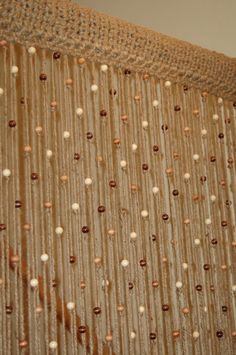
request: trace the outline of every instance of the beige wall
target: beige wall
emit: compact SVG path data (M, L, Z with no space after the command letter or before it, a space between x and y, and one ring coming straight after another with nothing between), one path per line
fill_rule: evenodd
M141 0L76 0L80 5L93 8L97 10L129 21L133 23L140 24L173 37L185 40L209 49L224 53L229 56L236 57L236 0Z

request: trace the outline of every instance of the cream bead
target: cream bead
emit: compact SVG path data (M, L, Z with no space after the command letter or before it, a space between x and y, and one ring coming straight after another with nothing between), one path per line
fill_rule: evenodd
M44 262L48 261L49 257L48 254L44 253L46 254L42 254L40 258L42 259L40 260Z
M73 203L72 206L72 210L75 211L79 210L79 204L77 203Z
M56 341L51 341L49 344L49 348L52 349L56 349L58 345Z
M109 280L102 280L102 287L108 287L109 285Z
M73 310L75 307L75 303L73 302L68 302L66 306L68 310Z
M46 153L47 158L51 158L53 154L54 153L50 150L47 150Z
M232 291L235 292L236 292L236 285L232 285Z
M214 202L216 201L216 196L215 195L211 195L210 198L211 201Z
M206 129L202 129L201 132L202 136L204 136L204 138L207 134L207 130Z
M70 136L70 132L66 131L64 131L63 134L64 139L68 139Z
M92 179L90 178L86 178L85 181L85 185L89 186L90 185L92 184Z
M91 85L91 90L92 92L96 92L98 90L98 86L96 84L92 84L94 85Z
M79 107L76 109L76 115L81 116L83 113L83 109Z
M153 107L158 107L159 105L159 101L157 100L153 100L153 101L152 105L153 103Z
M145 130L147 128L149 124L148 125L148 121L142 121L142 126Z
M182 289L182 285L183 286L181 281L177 281L176 284L176 288L180 289L181 287Z
M218 104L222 104L223 102L223 100L220 96L218 99Z
M28 53L31 54L35 54L36 52L36 48L34 47L29 47L28 49Z
M101 71L103 72L107 72L108 68L108 67L106 64L102 64L100 67Z
M167 87L167 88L171 86L171 82L169 81L165 81L165 87Z
M11 67L11 73L14 74L18 73L19 70L17 66L16 67L15 65Z
M187 180L191 179L190 178L190 174L189 173L185 173L184 175L184 179Z
M194 241L195 245L200 245L200 239L198 238L197 237Z
M139 313L143 314L145 311L145 307L143 306L139 306Z
M0 96L3 95L4 91L1 87L0 90Z
M182 263L182 266L184 270L187 270L188 268L188 264L186 263Z
M136 333L133 331L131 331L130 336L131 339L135 339L136 337Z
M38 280L36 279L31 279L30 282L30 286L34 288L38 286Z
M125 160L121 160L120 164L121 166L121 168L125 168L127 166L127 162Z
M209 218L205 219L205 223L206 225L210 225L211 224L211 220L212 219Z
M133 240L135 240L137 237L137 233L135 232L131 232L130 234L130 238Z
M141 212L141 216L144 218L148 217L148 211L146 210L142 210Z
M198 331L194 331L193 334L193 338L196 339L200 336L199 332Z
M132 146L132 151L136 151L138 147L137 144L133 143Z
M157 194L159 192L159 188L155 186L152 188L152 190L153 194Z
M55 231L57 235L59 235L63 234L63 228L59 226L60 227L56 227Z
M213 114L213 120L216 121L219 119L219 118L218 114Z
M197 161L199 160L199 155L198 154L194 154L193 157L194 160Z
M10 169L4 169L2 173L4 177L10 177L11 173Z
M127 267L129 265L129 261L125 259L124 258L121 262L121 266L123 267Z

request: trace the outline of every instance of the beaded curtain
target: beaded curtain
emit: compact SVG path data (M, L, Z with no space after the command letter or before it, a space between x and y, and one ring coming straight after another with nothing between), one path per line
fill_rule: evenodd
M67 1L12 1L1 1L0 28L0 173L1 211L0 216L0 354L15 354L146 354L229 355L236 352L236 295L235 260L236 245L235 222L236 174L235 167L236 113L236 63L234 59L168 37Z

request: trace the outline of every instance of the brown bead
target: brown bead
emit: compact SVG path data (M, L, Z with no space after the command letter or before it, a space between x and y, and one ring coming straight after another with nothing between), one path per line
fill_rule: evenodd
M114 89L111 89L110 88L109 93L111 96L115 96L117 93L118 92Z
M66 79L66 80L65 84L66 82L66 86L68 86L68 87L72 85L73 84L73 80L70 78Z
M122 114L121 119L124 123L127 122L128 118L128 116L127 115L123 115Z
M177 330L172 332L172 336L175 338L178 338L180 336L180 332L181 331Z
M175 188L172 192L172 193L174 196L178 196L179 195L179 191L176 189Z
M153 145L153 152L158 152L159 150L159 149L158 145Z
M52 282L52 287L56 287L57 286L57 282L56 279L53 279Z
M140 100L140 96L139 95L135 95L134 98L135 101L139 101Z
M25 98L23 97L20 98L20 103L23 104L25 104Z
M134 286L133 282L129 282L128 284L129 290L132 290Z
M185 315L189 313L189 311L190 313L189 308L185 307L182 309L183 314L185 314Z
M8 124L10 128L14 128L16 125L16 121L14 120L10 120L8 123Z
M80 158L80 154L78 153L74 153L74 158L75 160L79 160Z
M110 187L115 188L116 186L116 182L114 180L110 180L109 185Z
M118 313L119 312L123 312L124 310L124 305L121 304L117 306Z
M215 290L215 289L214 285L210 285L210 289L213 293Z
M167 221L169 218L168 213L167 215L166 213L162 215L162 219L165 221Z
M208 264L204 264L204 267L203 265L204 270L209 270L210 269L210 265Z
M208 96L208 92L205 91L201 93L202 98L206 98Z
M119 138L115 138L114 140L113 138L113 143L116 145L120 144L120 139Z
M100 116L104 117L108 115L107 114L106 109L105 111L104 109L100 111Z
M175 105L174 110L177 112L181 110L181 107L179 105Z
M112 340L112 335L109 334L108 336L107 334L105 338L107 342L111 342Z
M142 259L141 261L140 259L140 265L141 267L145 267L146 265L146 260Z
M93 137L93 133L91 132L87 132L87 139L92 139Z
M155 288L159 287L159 282L157 280L153 280L152 282L152 286Z
M78 329L79 333L81 333L82 334L86 332L86 326L85 326L82 325L78 327Z
M207 177L205 176L201 176L200 179L201 183L204 183L207 179Z
M186 85L184 85L183 88L184 92L187 92L189 89L190 88Z
M168 311L169 309L169 305L165 304L162 305L162 310L164 311Z
M156 241L157 238L155 234L152 234L152 238L151 236L152 240L152 241Z
M199 115L199 111L200 110L197 109L193 110L193 112L194 116L198 117Z
M83 234L84 233L88 233L89 231L89 230L88 226L83 226L82 229Z
M232 334L233 337L236 337L236 331L233 331Z
M226 227L228 223L226 222L228 221L222 221L221 224L222 227Z
M81 65L82 65L86 62L85 58L82 57L78 59L78 63Z
M125 69L124 72L125 75L128 76L132 73L131 72L129 69Z
M1 40L0 42L0 46L2 46L2 47L7 45L7 41L5 40Z
M25 340L20 340L19 343L20 348L26 348L28 346L28 342Z
M102 205L98 207L98 212L101 213L105 212L105 206L102 206Z
M53 55L53 59L59 59L61 55L60 52L54 52Z
M47 80L47 75L43 73L41 73L39 78L40 78L41 81L43 81Z
M28 145L24 147L24 152L29 153L30 153L32 149L31 150L31 146L28 146Z
M223 312L227 312L228 308L227 306L222 306L222 310Z
M14 266L20 261L20 257L17 255L12 255L10 258L11 265L12 263Z
M0 231L6 230L6 224L1 223L0 226Z
M80 288L83 289L86 287L86 283L83 281L81 281L80 284Z
M94 307L93 309L93 313L97 315L101 313L101 308L99 307Z
M212 244L215 245L218 243L217 240L218 239L213 238L211 241Z
M47 202L44 203L44 207L47 208L51 208L52 207L52 203L47 201Z
M148 164L144 163L142 165L142 169L145 171L147 171L149 167L148 168Z
M220 330L216 332L216 336L219 338L223 337L224 333L223 335L223 331Z
M197 291L202 291L202 286L200 285L196 285L195 288Z
M168 130L168 125L167 124L163 124L161 127L162 130L164 131Z
M222 133L221 133L217 136L221 139L225 138L224 137L224 134Z
M143 80L148 80L150 77L148 73L144 73L143 76Z
M211 162L215 162L216 161L216 157L215 156L211 156L210 159Z
M150 340L155 340L157 336L155 332L151 332L149 336L150 338Z
M31 225L27 223L23 225L23 229L27 231L29 231L31 229Z
M70 256L70 261L68 261L72 264L76 262L76 257L74 256Z
M11 315L13 311L13 307L10 305L6 305L6 314L10 315L10 313Z
M138 186L135 184L131 184L131 187L130 187L132 191L132 192L136 192L138 190Z
M31 176L32 181L33 180L37 180L39 176L38 175L37 173L32 173Z
M15 208L19 208L22 207L22 202L18 200L16 200L15 203Z
M66 182L68 180L68 176L66 175L62 175L60 178L60 179L62 182Z

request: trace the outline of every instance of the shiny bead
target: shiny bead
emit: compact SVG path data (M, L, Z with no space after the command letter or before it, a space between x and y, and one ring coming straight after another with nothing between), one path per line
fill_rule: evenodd
M174 331L173 330L172 335L174 338L178 338L180 335L180 331L176 330L178 331Z
M206 225L210 225L212 223L210 218L206 218L208 219L205 219L205 223Z
M118 313L119 312L123 312L125 307L123 307L125 306L121 304L117 306Z
M121 262L121 266L125 268L126 267L129 265L129 261L125 259L124 258Z
M105 64L104 64L100 66L101 71L103 72L107 72L108 68L109 67Z
M216 197L215 195L211 195L210 198L210 199L213 203L214 201L215 203Z
M222 104L223 102L223 100L220 96L217 101L219 103L217 104Z
M191 179L190 178L190 174L189 173L185 173L184 175L184 179L187 180Z
M31 146L25 146L24 148L24 152L29 153L30 153L32 149L31 150Z
M31 279L30 281L30 285L32 288L36 288L38 285L38 280L36 279Z
M93 92L97 92L98 88L99 87L95 84L91 85L91 91Z
M200 245L200 239L199 238L195 238L194 241L195 245Z
M85 185L88 186L92 184L92 179L90 178L86 178L85 181Z
M51 208L52 207L52 203L50 202L45 202L44 205L45 208Z
M7 168L3 170L2 175L5 177L10 177L11 176L11 172L9 168L8 170Z
M46 262L47 262L49 258L48 254L42 254L40 258L41 258L41 261Z
M79 107L76 109L76 115L81 116L82 116L83 112L83 109Z
M14 74L18 73L19 70L17 66L13 65L11 68L11 73Z
M189 315L190 310L189 312L189 308L185 307L182 309L183 314L187 315L188 313Z
M235 292L236 292L236 285L232 285L232 291Z
M63 229L62 227L58 226L57 228L56 226L55 233L58 235L62 235L64 230Z
M58 345L56 341L50 341L49 346L49 348L53 350L57 348Z
M107 334L105 338L107 342L111 342L113 338L112 339L112 335L109 334L108 336Z
M66 306L69 311L70 309L70 311L74 309L75 307L75 303L73 302L68 302Z
M142 210L141 212L141 216L144 218L148 217L148 211L146 210Z
M53 154L51 150L47 150L46 153L47 158L51 158Z
M204 138L207 134L207 130L206 129L202 129L201 132L201 134Z
M46 81L47 79L47 75L43 73L41 73L39 79L42 81Z
M115 230L111 229L108 230L108 234L111 238L112 237L115 235Z

